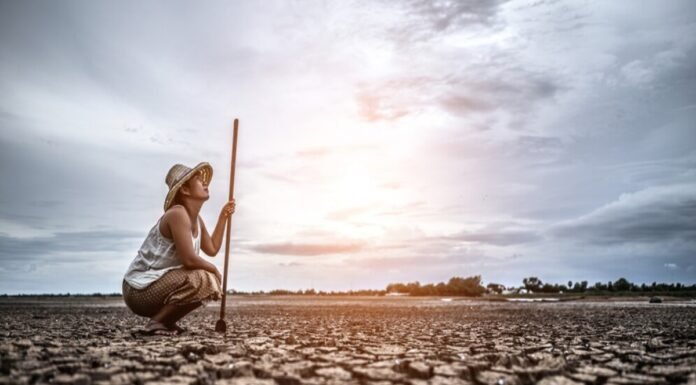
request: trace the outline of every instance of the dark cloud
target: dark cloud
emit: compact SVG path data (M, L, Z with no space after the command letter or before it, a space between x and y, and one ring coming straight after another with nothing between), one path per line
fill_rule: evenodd
M138 244L142 241L143 233L133 231L86 231L84 232L58 232L51 236L21 238L11 236L5 233L0 232L0 262L3 266L8 263L45 261L50 262L82 262L95 258L86 253L129 251L135 256Z
M677 186L655 187L634 193L622 195L618 200L600 208L585 216L558 225L551 230L551 234L578 242L609 245L617 244L666 243L674 241L694 243L696 238L696 185L678 185Z
M603 167L603 172L618 175L620 180L624 180L630 183L642 186L669 185L684 179L688 180L690 175L693 175L693 170L696 170L696 153L682 157L664 159L646 160L622 163Z
M400 3L401 11L401 22L390 30L394 40L402 44L407 44L417 42L426 41L446 32L464 28L470 28L483 27L488 28L493 27L499 22L497 16L500 5L506 2L498 0L488 1L466 1L436 2L425 0L413 0Z
M454 112L457 114L467 114L475 112L489 111L496 106L473 95L472 96L462 95L450 95L452 96L443 97L440 102L443 108L448 111Z
M467 117L477 113L486 113L499 109L517 114L527 114L538 103L553 97L564 88L561 84L561 79L556 78L553 74L543 74L509 63L515 58L507 53L500 53L486 63L470 63L465 74L459 74L443 79L442 86L446 87L446 91L442 96L437 98L437 102L443 110L460 117ZM510 127L518 130L525 127Z
M261 253L270 254L308 256L312 256L328 254L337 254L358 252L363 249L365 245L360 243L344 243L346 244L336 243L321 244L315 243L311 244L307 243L270 243L268 244L260 244L249 247L254 251Z
M366 121L394 121L433 106L459 117L469 117L473 114L491 113L500 108L516 114L522 122L536 102L554 97L562 87L555 74L521 64L518 52L514 50L485 50L476 54L466 48L461 48L446 59L458 63L450 67L443 68L436 72L431 69L418 75L384 80L360 85L355 97L362 116ZM435 2L418 0L400 4L401 22L391 30L390 39L396 43L396 53L406 56L420 53L413 50L417 43L463 31L478 31L481 36L494 34L505 26L505 22L498 18L499 7L506 1L467 2ZM426 49L421 53L435 57L443 53ZM521 129L524 124L517 124L512 128ZM418 74L418 66L410 72ZM471 34L471 38L478 38L477 34Z
M483 63L472 61L463 63L467 71L456 68L436 76L399 78L359 85L356 99L362 118L367 121L394 121L411 114L434 107L460 118L491 115L503 111L511 113L519 123L510 127L516 130L525 130L524 120L540 103L550 100L565 88L562 79L551 73L540 73L509 63L515 60L514 56L502 51Z

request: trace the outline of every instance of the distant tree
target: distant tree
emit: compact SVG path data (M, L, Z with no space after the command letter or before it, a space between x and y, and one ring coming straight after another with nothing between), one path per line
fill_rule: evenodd
M290 290L282 289L274 289L269 292L270 295L291 295L298 294L298 292L294 292ZM299 290L299 294L303 293L301 292L303 291Z
M573 284L572 280L569 280L567 284L568 289L569 288L573 288Z
M498 294L503 294L501 293L505 290L505 286L500 284L494 283L489 283L486 287L489 291Z
M416 282L412 282L407 284L405 290L406 288L406 292L412 295L413 295L419 291L420 287L420 284L417 280Z
M615 291L629 291L631 287L631 283L626 279L622 277L613 283L613 287Z
M588 286L588 281L582 281L580 285L580 292L585 292L587 290Z
M560 290L558 285L547 283L545 283L538 291L545 293L558 293L559 291Z
M535 277L529 277L523 279L523 284L526 290L531 291L531 292L535 291L539 291L539 290L542 286L542 282L539 278Z
M429 296L437 295L436 294L436 290L434 285L432 284L427 284L423 286L420 288L422 295Z
M485 288L481 284L481 277L478 275L470 277L465 278L457 277L452 277L449 281L447 285L447 290L451 295L474 296L479 296L485 292Z
M392 293L408 293L407 286L401 283L391 283L386 287L386 291Z

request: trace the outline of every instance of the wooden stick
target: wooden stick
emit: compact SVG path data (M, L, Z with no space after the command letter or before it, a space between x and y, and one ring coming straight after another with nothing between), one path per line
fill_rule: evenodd
M227 284L228 268L229 261L230 241L231 224L232 214L227 219L226 228L224 272L223 277L223 290L222 301L220 311L220 319L216 326L216 330L226 332L226 326L224 323L224 317L226 305ZM234 119L233 142L233 146L231 162L230 180L229 197L229 201L233 200L234 194L235 166L236 166L236 154L238 130L238 119ZM220 325L220 321L222 321L222 325Z

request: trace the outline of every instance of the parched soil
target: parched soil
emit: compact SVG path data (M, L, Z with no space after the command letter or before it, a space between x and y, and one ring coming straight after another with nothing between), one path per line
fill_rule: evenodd
M189 332L177 337L145 336L132 333L142 327L146 320L134 315L124 306L43 302L0 303L0 384L13 383L90 384L281 384L489 384L506 385L540 383L545 384L631 384L696 383L696 308L693 304L591 303L498 303L428 300L279 300L237 301L232 297L227 314L228 333L224 336L213 331L219 308L213 305L197 310L181 323Z

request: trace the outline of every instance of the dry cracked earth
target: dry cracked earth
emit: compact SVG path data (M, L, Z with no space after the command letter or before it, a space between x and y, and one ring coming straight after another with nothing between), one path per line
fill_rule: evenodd
M193 313L181 323L189 332L175 337L132 335L145 321L114 301L108 303L0 302L0 384L256 384L260 385L331 384L485 384L508 385L539 383L544 384L633 384L696 383L696 308L693 304L595 303L498 303L427 300L313 300L279 299L251 301L231 298L227 314L228 333L224 336L213 331L219 308L214 303Z

